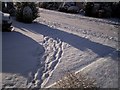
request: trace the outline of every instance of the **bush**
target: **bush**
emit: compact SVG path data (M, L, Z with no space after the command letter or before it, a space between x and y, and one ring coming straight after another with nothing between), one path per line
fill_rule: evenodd
M120 0L119 2L113 3L112 8L112 15L113 17L117 17L120 18Z
M12 16L16 15L15 14L15 8L13 2L2 2L2 12L7 13L8 13ZM6 7L5 5L6 3Z
M70 5L69 6L68 2L65 2L61 3L58 9L59 11L63 12L67 12L67 10Z
M92 2L87 2L85 5L85 15L88 16L92 16L92 12L94 5L94 3Z
M70 6L67 11L70 13L79 13L79 8L76 6Z
M29 6L25 6L23 10L23 21L28 22L32 22L32 18L34 16L32 15L33 11L32 10Z
M85 76L81 74L77 75L73 73L68 73L66 77L65 77L61 80L58 81L56 85L53 86L53 88L82 88L79 90L83 90L85 88L92 88L92 90L96 90L97 88L95 82L95 80L91 80L90 78L86 78Z
M2 2L0 0L0 11L2 11Z
M35 19L38 17L38 11L37 4L36 4L33 2L17 2L16 5L16 18L19 22L20 21L27 23L30 23Z
M48 6L48 2L40 2L39 5L40 8L46 8Z
M40 4L39 2L39 7L42 8L53 10L57 10L60 4L60 2L41 2Z
M99 17L99 18L109 18L112 17L112 12L114 15L116 11L119 12L119 10L117 9L117 4L116 4L113 6L113 2L96 2L96 3L93 3L93 2L88 2L88 3L86 3L86 5L85 5L85 14L86 16ZM114 8L112 9L112 7ZM113 10L113 9L115 9ZM117 9L117 10L116 10Z

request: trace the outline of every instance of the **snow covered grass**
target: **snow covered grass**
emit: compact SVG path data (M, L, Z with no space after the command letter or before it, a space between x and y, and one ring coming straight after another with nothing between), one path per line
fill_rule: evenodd
M66 72L71 71L76 72L76 74L80 72L86 76L89 76L95 78L98 84L102 87L118 87L117 82L118 84L117 75L118 66L117 53L117 49L120 47L116 47L119 41L114 39L118 37L116 26L112 24L104 22L100 22L96 19L92 19L92 20L87 17L84 17L80 16L80 17L85 19L77 19L77 16L74 20L74 16L60 13L55 11L43 10L44 11L40 13L41 17L36 19L37 22L33 22L32 24L27 24L18 22L13 19L13 25L15 29L14 32L3 32L3 78L2 76L3 82L3 87L27 87L32 88L36 87L39 88L43 88L48 86L52 84L64 76Z

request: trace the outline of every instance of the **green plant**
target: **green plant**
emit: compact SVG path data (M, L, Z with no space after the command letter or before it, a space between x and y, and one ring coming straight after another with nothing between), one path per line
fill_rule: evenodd
M25 23L30 23L35 19L38 17L38 11L37 4L36 4L33 2L17 2L16 5L16 18L18 21L27 22Z

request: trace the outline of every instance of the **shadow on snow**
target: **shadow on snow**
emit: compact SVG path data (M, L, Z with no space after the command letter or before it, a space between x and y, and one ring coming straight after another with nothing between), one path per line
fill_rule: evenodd
M43 46L39 44L33 40L26 36L17 32L3 32L2 35L2 72L5 73L13 73L20 74L26 77L27 77L29 72L34 71L36 70L39 59L36 58L37 54L38 55L40 59L40 55L41 56L43 55L38 53L41 52L38 50L42 50L43 52L41 53L44 53L44 50Z
M37 47L42 48L44 52L44 50L43 46L39 44L35 41L24 35L16 32L12 32L6 33L6 32L2 34L3 38L3 50L2 48L3 54L2 71L2 72L13 73L17 73L21 74L25 76L28 76L25 74L28 74L32 69L34 72L33 68L36 63L35 62L37 61L34 61L35 59L29 55L29 53L30 51L32 56L34 52L35 54L36 52L37 51L33 52L29 50L34 49ZM81 37L67 32L56 29L51 28L46 25L45 25L38 23L26 24L15 21L13 25L18 28L22 30L26 29L36 34L41 34L45 36L48 36L56 40L59 39L64 42L65 42L82 51L85 51L86 49L90 49L100 57L103 57L113 52L114 51L116 51L116 49L109 46L103 45L99 43L93 42L88 39L84 38ZM12 63L12 60L14 60L14 63ZM110 56L113 58L114 58L114 56ZM35 49L37 50L38 50L37 48ZM22 28L24 29L21 29Z
M63 31L46 26L48 25L39 24L41 23L26 24L17 22L15 22L20 24L17 24L14 26L18 28L22 29L20 28L26 29L32 32L37 34L41 34L45 36L48 36L56 40L56 39L60 39L60 40L69 44L78 49L82 51L85 51L86 49L90 49L100 57L103 57L114 51L116 51L116 49L109 46L108 46L98 43L90 41L89 39L83 38L74 34L73 34ZM20 26L17 26L18 25Z

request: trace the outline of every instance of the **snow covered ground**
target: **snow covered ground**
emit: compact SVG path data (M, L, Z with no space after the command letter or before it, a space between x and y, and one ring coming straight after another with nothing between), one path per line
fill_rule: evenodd
M2 74L2 86L5 87L22 87L20 88L26 87L30 88L35 87L42 87L40 88L46 87L52 84L58 80L63 76L69 71L78 73L81 72L85 74L86 76L90 77L95 78L98 85L103 88L118 88L118 49L119 49L118 44L118 32L120 23L116 21L86 17L79 15L69 14L53 11L48 10L40 9L40 17L35 20L32 24L27 24L18 22L13 19L13 25L16 31L12 32L3 32L3 58L2 65L3 69Z

